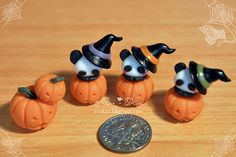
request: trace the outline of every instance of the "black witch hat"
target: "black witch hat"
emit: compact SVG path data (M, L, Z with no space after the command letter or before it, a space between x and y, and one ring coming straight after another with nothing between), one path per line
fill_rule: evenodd
M224 82L229 82L231 81L226 75L223 70L219 69L216 69L208 68L203 65L197 63L193 61L190 61L189 65L189 69L191 76L192 79L196 86L196 87L200 93L204 95L207 93L207 89L211 84L211 83L215 81L220 80Z
M155 73L157 70L156 66L159 62L159 57L160 57L162 53L169 54L173 53L176 50L174 49L169 48L166 44L162 43L159 43L157 44L147 46L143 46L139 48L133 46L131 49L132 53L137 61L146 69L152 72L153 73Z
M88 60L95 65L101 68L109 69L111 66L111 62L110 55L111 57L110 50L110 49L114 41L120 41L124 38L120 37L118 37L112 34L108 34L98 41L89 45L86 45L82 47L82 50L83 54L86 58Z

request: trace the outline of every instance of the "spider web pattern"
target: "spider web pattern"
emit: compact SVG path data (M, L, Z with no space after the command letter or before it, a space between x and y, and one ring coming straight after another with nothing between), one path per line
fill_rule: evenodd
M227 136L219 138L214 139L215 143L215 150L211 156L212 157L222 157L231 152L235 150L234 148L235 142L234 140L235 136L235 135L233 136Z
M222 3L218 1L214 0L211 2L213 3L208 4L208 6L210 14L210 18L209 22L214 23L218 23L224 25L229 24L227 23L232 23L233 19L234 19L233 16L233 9L227 6L226 6Z
M206 38L204 39L209 43L207 44L212 45L217 42L217 40L221 39L225 39L226 38L225 31L223 30L218 30L211 26L212 25L205 25L207 24L203 25L203 26L199 28L202 33L204 33Z
M7 23L14 20L23 19L21 14L22 10L22 8L24 1L23 2L19 0L14 0L8 4L5 5L0 8L2 11L2 18L0 22L0 23L2 26L1 25L1 29L3 29Z
M233 23L234 18L233 14L235 11L235 9L231 8L216 0L214 0L210 3L209 3L205 0L204 0L209 10L210 18L208 22L201 27L199 27L199 30L205 35L205 39L209 45L212 45L216 43L218 47L222 42L235 43L236 41L236 27ZM232 39L231 40L226 38L226 30L232 37ZM224 29L217 29L213 26L215 26L217 25L223 28Z
M22 140L24 139L20 138L16 138L9 136L3 129L4 135L5 136L1 136L0 144L1 144L3 152L4 151L13 157L25 157L24 153L22 151Z

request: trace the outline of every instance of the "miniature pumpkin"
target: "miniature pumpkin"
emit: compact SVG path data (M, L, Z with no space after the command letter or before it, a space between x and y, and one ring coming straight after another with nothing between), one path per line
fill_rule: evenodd
M57 75L53 74L47 74L40 77L36 80L34 90L35 88L36 95L43 101L52 104L56 103L57 101L61 99L65 96L66 90L64 79L63 77L58 77Z
M204 105L202 96L200 95L202 94L196 93L195 95L191 96L182 96L175 91L174 87L173 87L166 93L164 97L164 101L165 107L168 113L176 119L180 121L188 121L192 120L199 115Z
M136 104L144 103L151 97L153 90L153 82L150 76L148 74L145 79L140 81L130 81L124 78L123 73L119 78L116 84L116 91L118 96L125 100L128 98L132 98L132 102L130 103L131 107L133 104L138 105Z
M105 96L107 90L107 86L105 77L102 75L98 75L100 76L96 79L91 81L85 81L80 79L79 80L75 74L72 78L70 85L70 91L73 97L78 101L84 104L92 104L98 101L103 97Z
M48 103L43 102L39 99L37 97L33 90L32 86L28 88L24 87L19 88L18 91L12 99L10 103L10 115L17 125L23 128L30 130L39 130L44 128L48 126L49 124L53 119L56 112L56 104L52 105L46 104Z

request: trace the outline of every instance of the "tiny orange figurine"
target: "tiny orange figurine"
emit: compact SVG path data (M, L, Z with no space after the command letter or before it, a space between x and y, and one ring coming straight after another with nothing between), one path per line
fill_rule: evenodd
M96 42L82 47L82 54L79 50L75 50L71 52L70 56L70 60L74 65L77 74L73 76L73 77L70 84L70 91L73 97L78 101L83 104L93 104L100 99L105 96L107 89L106 78L99 72L103 69L109 69L111 66L111 55L110 50L112 45L114 41L120 41L124 38L118 37L112 34L108 34L98 41Z
M52 105L47 104L47 103L42 101L38 98L34 91L34 86L29 86L31 87L24 87L18 88L18 91L12 99L10 103L10 115L17 125L23 128L30 130L40 130L46 127L50 124L53 119L55 114L56 114L56 108L57 108L56 104Z
M212 82L219 80L226 82L231 81L226 75L222 69L216 69L208 68L203 65L197 63L193 61L190 61L188 69L184 63L179 63L175 65L175 73L176 71L175 80L175 86L170 89L164 96L164 101L165 107L167 111L171 116L180 121L191 121L199 115L202 110L204 106L202 94L204 96L207 92L207 88L209 88Z
M157 70L157 66L159 62L159 57L160 57L162 53L169 54L173 53L176 50L169 48L166 44L160 43L152 45L139 47L133 47L131 48L132 54L129 50L125 49L120 52L120 57L122 61L122 67L123 73L119 78L116 84L116 92L118 96L125 100L126 99L131 99L133 102L129 105L132 106L137 106L137 104L141 104L146 102L151 96L153 91L153 83L152 78L148 75L148 71L150 71L155 74Z
M36 95L43 101L50 104L54 104L58 102L57 101L61 99L65 96L66 90L65 82L64 81L64 77L60 77L54 74L48 74L40 76L36 81L34 87Z
M104 76L103 75L99 75L98 78L92 81L85 81L78 79L76 75L74 75L71 81L71 85L70 88L72 96L84 104L92 104L99 100L103 97L105 96L107 89L106 80Z

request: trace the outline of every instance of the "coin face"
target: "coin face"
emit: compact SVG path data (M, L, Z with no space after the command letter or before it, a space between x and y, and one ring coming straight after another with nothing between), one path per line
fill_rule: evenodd
M113 117L104 122L100 128L98 133L98 137L103 145L108 149L116 152L125 153L133 152L139 150L143 148L150 142L152 134L151 125L150 127L149 123L140 117L134 115L126 114L122 114Z

